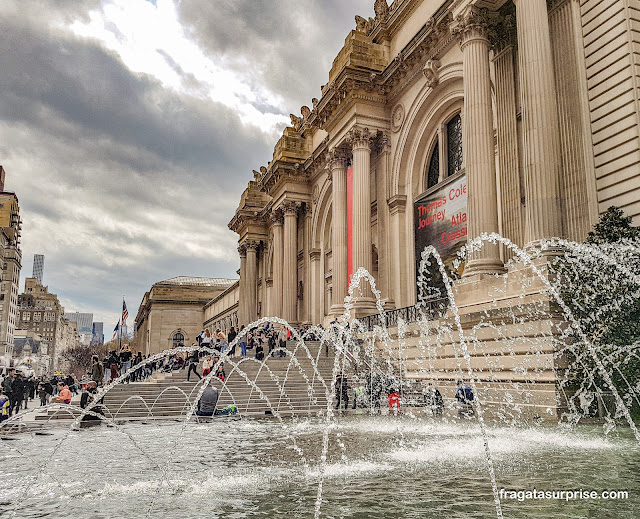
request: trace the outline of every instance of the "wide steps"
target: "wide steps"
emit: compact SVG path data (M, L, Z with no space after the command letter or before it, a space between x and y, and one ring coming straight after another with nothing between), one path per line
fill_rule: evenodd
M323 379L325 384L330 384L334 362L333 356L326 357L324 352L317 358L319 343L308 343L313 358L317 365L315 370L305 352L298 350L296 357L299 367L288 357L268 357L265 368L255 362L244 360L235 371L229 362L225 363L226 383L214 377L209 383L219 390L218 409L232 404L237 406L239 414L258 417L278 414L282 416L314 416L325 413L327 408L326 390L319 377ZM103 406L106 417L114 419L181 419L193 404L202 385L200 379L191 373L190 382L186 380L188 368L165 373L157 372L147 381L119 384L111 388L104 397ZM37 420L70 420L78 416L78 412L70 412L59 410L51 410L36 417ZM271 407L261 396L268 398ZM202 373L201 362L197 372ZM306 375L306 381L300 370ZM284 394L280 388L283 384ZM312 390L313 399L309 396ZM235 363L241 359L235 358Z

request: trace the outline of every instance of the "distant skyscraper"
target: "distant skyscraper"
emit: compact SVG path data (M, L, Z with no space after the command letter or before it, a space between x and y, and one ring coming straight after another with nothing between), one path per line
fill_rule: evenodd
M38 254L34 254L33 266L33 270L32 277L36 278L38 284L43 286L43 281L44 259L45 259L44 255Z
M95 344L100 344L100 345L104 343L103 324L103 322L94 322L93 325L93 332L92 343Z
M93 333L93 313L84 313L74 312L72 313L65 313L64 317L71 321L77 322L78 333L88 334L90 337Z

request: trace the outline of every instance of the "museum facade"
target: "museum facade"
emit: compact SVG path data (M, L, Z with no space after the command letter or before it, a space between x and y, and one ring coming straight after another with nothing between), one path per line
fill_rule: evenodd
M255 172L228 227L237 233L241 267L234 301L237 323L248 323L260 317L279 316L294 324L327 322L343 313L350 278L360 266L372 273L386 310L407 307L416 304L416 259L424 245L433 245L446 261L470 238L495 231L522 247L554 236L582 242L600 213L615 204L638 222L640 211L640 0L397 0L391 5L375 0L375 18L356 17L356 24L334 62L320 96L294 116L275 146L272 160ZM504 272L511 255L499 244L487 244L464 264L463 277L471 280ZM359 316L375 312L373 293L365 291L354 311Z

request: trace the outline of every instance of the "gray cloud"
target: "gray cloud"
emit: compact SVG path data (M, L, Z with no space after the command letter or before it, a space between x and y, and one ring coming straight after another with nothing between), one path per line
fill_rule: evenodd
M130 313L134 315L145 290L157 281L179 275L234 277L238 264L235 235L226 228L253 169L269 160L277 135L243 125L236 113L221 104L168 90L152 77L131 72L117 56L94 41L75 36L63 28L76 20L88 20L88 12L101 6L100 0L3 0L0 9L2 73L0 77L0 162L7 171L7 189L18 193L23 220L23 277L30 275L33 253L46 254L45 283L65 301L69 310L93 311L97 320L105 320L105 334L115 325L122 294L126 294ZM191 36L207 52L238 70L250 85L265 85L284 99L284 106L275 109L271 99L259 99L253 103L262 112L295 112L319 93L319 85L327 80L330 63L341 46L355 14L370 15L372 0L342 1L227 0L223 1L182 0L179 13ZM195 94L199 82L166 54L164 58Z
M310 106L311 98L320 96L320 86L328 81L328 74L333 60L342 46L349 31L355 27L354 16L358 14L364 16L373 16L373 0L296 0L221 0L214 2L207 0L181 0L180 11L183 22L191 28L193 37L213 55L224 55L240 71L249 67L248 81L258 81L268 86L284 98L286 111L296 113L303 104Z

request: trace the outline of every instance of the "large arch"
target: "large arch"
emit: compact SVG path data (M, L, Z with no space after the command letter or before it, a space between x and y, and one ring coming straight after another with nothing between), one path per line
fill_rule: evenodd
M416 294L413 219L413 202L424 190L424 174L434 136L443 120L459 111L462 111L464 95L462 62L457 62L443 66L440 70L440 83L433 89L426 85L422 88L407 111L407 117L399 136L392 162L390 189L391 197L397 196L406 197L406 204L404 215L399 217L397 233L404 238L404 243L400 243L401 264L390 267L402 271L396 274L401 278L395 283L403 297L400 303L405 306L416 303Z

